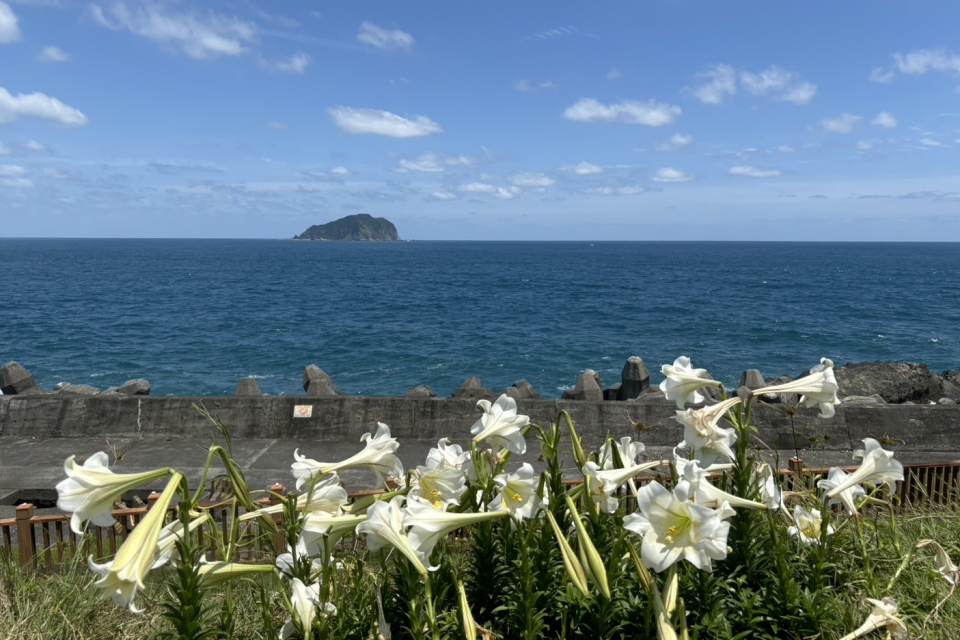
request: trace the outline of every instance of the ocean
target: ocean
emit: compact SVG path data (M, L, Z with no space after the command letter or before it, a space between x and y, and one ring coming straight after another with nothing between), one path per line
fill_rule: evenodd
M266 394L300 394L302 369L313 362L329 373L339 388L350 394L401 395L420 383L447 397L470 376L481 377L485 386L501 389L525 377L545 397L558 397L586 369L598 370L605 385L617 382L625 360L634 354L643 358L656 381L660 365L685 354L726 384L735 386L743 369L758 368L767 376L796 375L827 356L838 363L896 359L926 363L935 371L960 368L960 245L894 243L570 242L443 242L349 243L252 240L4 239L0 239L0 362L20 361L46 390L63 381L106 388L140 376L152 382L154 395L230 395L240 377L255 376Z

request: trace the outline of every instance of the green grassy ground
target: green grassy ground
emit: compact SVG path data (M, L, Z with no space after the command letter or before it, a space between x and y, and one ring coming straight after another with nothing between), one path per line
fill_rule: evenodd
M63 638L84 638L92 640L120 640L142 638L163 627L160 604L164 588L161 583L170 569L155 570L150 576L147 590L137 600L146 612L137 615L121 609L91 586L94 577L83 564L51 574L25 572L5 558L0 563L0 638L53 640ZM886 584L899 569L901 573L892 591L876 594L864 593L865 578L849 580L835 591L824 612L828 624L818 638L835 639L852 630L868 613L862 597L890 595L899 600L901 613L910 630L910 639L953 640L960 638L960 595L950 593L950 585L934 571L933 553L922 549L906 564L889 554L882 533L867 546L868 553L874 554L875 583ZM939 508L900 514L898 521L904 548L919 539L932 538L944 544L954 561L960 560L960 513ZM251 583L239 582L233 588L236 638L264 638L259 590ZM855 568L862 563L862 550L852 546L842 551L837 562L846 575L856 575ZM273 595L270 604L274 621L279 626L286 615L269 576L260 581ZM208 603L217 610L224 599L224 588L210 589ZM697 611L691 608L687 613L692 628L696 627ZM394 638L400 637L399 625L394 625ZM944 602L935 613L930 613L939 601ZM867 637L882 638L881 634L875 633ZM351 601L348 593L345 602Z

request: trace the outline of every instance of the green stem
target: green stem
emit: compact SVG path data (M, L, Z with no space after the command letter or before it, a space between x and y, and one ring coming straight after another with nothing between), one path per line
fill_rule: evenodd
M440 631L437 622L432 593L432 576L428 574L425 578L425 592L427 612L428 622L433 640L441 640Z

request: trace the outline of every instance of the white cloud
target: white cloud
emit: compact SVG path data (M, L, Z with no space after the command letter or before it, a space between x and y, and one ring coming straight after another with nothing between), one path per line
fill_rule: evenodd
M530 93L542 90L556 88L556 85L551 81L545 81L535 85L530 84L526 79L521 79L513 83L514 89L522 93Z
M509 181L514 185L521 187L547 187L555 184L556 180L542 173L536 172L522 172L511 175Z
M759 96L767 96L775 100L791 102L800 105L808 104L817 93L817 86L803 79L799 74L774 65L757 73L742 70L738 71L730 65L718 64L710 67L696 76L703 82L690 91L704 104L721 104L726 97L734 95L741 89L752 95Z
M399 138L421 137L444 131L439 124L427 117L418 115L410 119L405 118L387 111L371 109L336 106L328 109L328 113L341 130L353 134L371 134Z
M950 146L928 137L918 139L918 143L924 146L931 147L946 147Z
M270 121L267 123L267 127L272 129L279 130L286 130L290 127L287 124L279 122L274 121Z
M0 44L12 43L20 40L21 35L17 17L7 3L0 1Z
M520 39L519 42L525 42L540 41L560 36L574 35L578 33L577 29L571 26L566 26L549 30L526 36Z
M393 170L398 173L418 172L431 173L439 173L444 172L447 166L472 166L477 163L475 159L464 155L450 156L442 156L432 153L428 153L413 159L401 159L398 163L398 167Z
M338 166L331 169L330 172L331 174L339 176L346 176L350 175L350 171L345 167L341 166Z
M733 167L729 170L729 175L757 178L767 178L776 177L781 175L781 171L776 169L761 169L750 166L741 165Z
M657 170L650 179L653 181L663 183L671 183L688 182L693 180L694 176L683 171L670 167L665 167Z
M884 72L882 68L876 67L871 70L869 78L871 82L887 84L893 82L895 75L893 71L888 71Z
M618 195L634 195L642 193L646 190L639 186L625 186L617 187L605 186L603 187L598 187L586 188L581 192L588 195L615 196Z
M670 139L670 140L661 144L655 148L659 151L670 151L677 150L690 145L693 141L693 137L691 135L679 134L674 134Z
M624 75L620 70L616 68L611 68L606 75L606 79L611 80L615 80L620 78Z
M496 193L494 194L497 198L505 200L512 199L518 194L520 193L520 189L516 187L505 188L501 187L497 187Z
M479 182L474 182L461 185L456 189L459 191L465 193L493 193L497 191L497 188L490 184Z
M360 26L357 36L357 40L375 47L386 50L399 49L408 50L414 45L414 39L410 34L398 29L390 30L384 29L370 22L363 22Z
M891 129L897 127L897 119L890 113L882 110L871 123L873 125Z
M660 103L653 100L642 102L630 100L622 100L616 104L606 105L599 102L594 98L582 98L577 102L566 109L563 114L565 119L586 122L600 121L659 126L670 124L681 115L682 109L677 106Z
M136 4L131 7L121 0L104 7L94 4L90 5L91 16L101 25L116 31L125 30L160 44L177 48L196 59L208 59L223 56L236 56L244 54L247 50L246 46L255 42L257 38L256 24L208 11L205 15L195 11L177 12L161 5L152 3Z
M395 170L402 173L411 172L438 173L445 171L444 167L441 160L438 156L431 154L426 154L412 160L404 159L400 159L398 168Z
M852 131L862 119L860 116L844 113L832 118L824 118L821 122L822 128L826 131L835 133L846 134Z
M921 75L931 71L952 71L960 74L960 55L941 47L936 49L921 49L904 55L898 53L893 55L896 67L902 74Z
M561 167L561 170L574 173L578 175L593 175L603 173L603 168L597 165L585 161L573 166L567 166Z
M302 51L295 54L287 60L267 64L272 68L283 73L302 74L304 73L311 60L309 55Z
M50 62L54 63L59 62L66 62L70 60L70 55L58 47L54 46L48 46L43 48L37 58L38 61L43 62Z
M596 187L592 188L583 189L583 193L590 195L614 195L617 191L612 187Z
M718 64L697 75L706 82L692 90L693 95L703 103L708 104L720 104L728 96L733 95L737 92L736 73L732 65Z
M20 166L16 165L0 165L0 184L11 187L18 188L28 188L33 186L33 182L26 178L27 170Z
M817 86L804 80L797 74L774 65L756 74L744 71L740 72L740 84L745 91L754 95L763 96L769 95L776 100L793 102L800 105L806 105L816 94Z
M458 197L454 194L449 192L443 191L432 192L431 197L438 200L447 201L456 199Z
M782 145L777 148L778 152L785 153L793 153L797 152L795 148L787 145Z
M0 87L0 124L14 121L22 117L36 117L52 121L63 126L72 127L84 126L89 122L82 112L56 99L41 93L11 95L5 88Z
M858 141L856 144L856 148L863 151L870 150L874 147L873 143L868 141Z
M31 139L22 145L27 150L35 152L43 152L48 151L48 148L44 145L36 141Z

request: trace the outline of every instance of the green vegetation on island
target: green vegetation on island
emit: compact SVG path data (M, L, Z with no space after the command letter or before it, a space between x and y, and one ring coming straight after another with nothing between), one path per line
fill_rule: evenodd
M297 240L357 241L375 241L379 242L400 241L396 227L388 220L384 218L375 218L368 214L363 213L345 217L322 225L313 225L301 234L293 238Z

